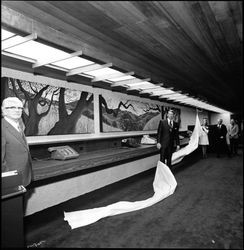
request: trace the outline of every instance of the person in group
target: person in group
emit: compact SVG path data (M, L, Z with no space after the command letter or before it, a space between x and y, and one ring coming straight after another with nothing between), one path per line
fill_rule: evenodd
M207 145L209 145L209 141L208 137L209 129L207 122L207 119L205 118L203 118L203 122L201 126L202 130L202 132L199 138L199 145L201 145L202 149L202 156L203 158L207 158Z
M237 123L236 123L234 119L231 119L230 122L229 126L227 128L227 134L229 138L230 146L230 154L233 155L237 155L238 139L239 131L239 127Z
M2 138L2 148L1 152L2 160L2 172L4 172L16 170L21 176L22 180L22 184L25 188L27 186L31 183L32 177L32 164L31 157L29 149L25 136L21 127L21 119L23 108L23 104L19 98L15 97L8 97L2 101L2 121L1 126Z
M226 139L227 129L225 125L224 126L223 121L220 117L220 119L218 119L216 127L216 147L217 157L219 157L221 156L221 154L227 153L229 157L230 156L230 152L228 150Z
M171 168L171 164L172 156L174 149L174 143L176 144L177 148L176 150L178 151L180 147L179 136L179 125L178 123L174 121L174 112L173 110L169 110L167 114L167 119L163 120L160 120L157 132L157 147L160 151L160 161L164 163L170 168ZM166 160L167 162L164 161Z

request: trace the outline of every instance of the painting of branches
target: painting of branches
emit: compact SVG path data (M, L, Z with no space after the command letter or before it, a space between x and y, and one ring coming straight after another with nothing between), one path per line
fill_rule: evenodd
M24 124L26 136L49 135L56 135L84 133L94 133L94 119L93 98L93 94L83 91L74 90L61 87L56 87L44 84L32 82L11 78L7 78L8 89L7 96L15 96L22 100L24 107L22 118Z
M99 97L101 117L100 121L101 121L102 132L127 131L143 131L157 130L158 124L161 117L161 107L155 104L144 103L139 101L127 100L125 98L117 99L110 96L106 96L100 95Z

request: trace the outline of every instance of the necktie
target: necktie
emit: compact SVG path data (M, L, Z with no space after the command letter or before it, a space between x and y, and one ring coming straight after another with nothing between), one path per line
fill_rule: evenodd
M24 140L25 140L25 136L21 126L19 123L18 128L19 132Z

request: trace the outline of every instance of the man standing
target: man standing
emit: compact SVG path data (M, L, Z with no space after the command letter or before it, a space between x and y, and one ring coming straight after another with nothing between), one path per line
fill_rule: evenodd
M180 146L179 139L179 124L173 120L174 118L174 112L173 110L169 110L167 114L167 119L165 120L160 120L158 128L157 137L157 147L160 151L160 161L166 164L170 169L171 167L171 160L174 148L174 142L175 142L177 146L177 150L179 150ZM166 159L167 163L165 161Z
M228 152L227 144L226 139L227 129L225 125L224 126L223 121L222 119L218 119L216 127L216 147L217 157L220 157L220 154L225 152L228 153L229 157L230 152Z
M2 172L17 170L22 178L22 185L25 187L31 183L32 177L32 166L31 157L26 139L20 125L21 115L22 117L23 103L16 97L9 97L4 99L2 103L2 122L1 126L2 132L2 149L1 153L2 159Z
M239 127L235 120L231 118L229 126L228 125L227 130L230 142L230 154L233 155L237 155L238 141L239 131Z

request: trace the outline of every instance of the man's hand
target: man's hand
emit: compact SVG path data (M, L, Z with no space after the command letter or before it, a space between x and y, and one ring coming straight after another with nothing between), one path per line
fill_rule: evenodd
M159 150L161 148L161 144L160 143L156 143L158 144L156 145Z
M180 148L180 147L181 146L177 145L176 149L176 153Z

